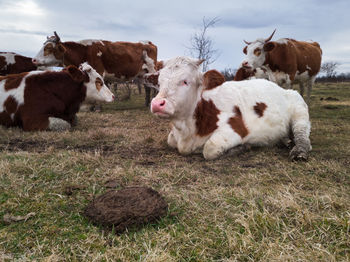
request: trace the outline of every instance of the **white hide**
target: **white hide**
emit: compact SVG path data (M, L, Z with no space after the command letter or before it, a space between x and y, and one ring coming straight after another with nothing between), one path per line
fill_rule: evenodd
M5 64L4 68L8 66L7 65L11 64L15 64L16 63L15 60L15 55L17 55L16 53L8 52L4 52L6 53L1 53L0 56L4 57L5 58L6 66Z
M104 46L104 44L102 40L94 39L84 39L86 40L81 40L76 42L85 46L89 46L95 43L99 43Z
M282 89L274 83L263 79L240 81L230 81L210 90L204 90L202 83L202 74L198 70L197 61L187 58L182 57L169 60L161 71L159 78L160 90L154 101L162 99L166 102L163 114L158 112L159 116L165 116L171 119L172 129L168 137L168 144L178 149L180 153L187 154L203 147L203 154L206 159L213 159L230 149L243 144L258 145L271 145L282 139L288 137L290 130L298 130L299 143L294 150L297 154L301 153L306 154L311 148L309 139L310 127L308 108L301 96L295 91ZM196 122L194 114L197 104L202 98L208 101L212 101L220 111L217 124L218 128L212 133L204 137L196 135ZM234 106L238 106L242 114L244 123L249 133L243 138L233 130L229 123L229 119L235 116ZM254 110L254 106L258 103L263 103L268 106L261 118ZM182 84L185 79L188 85Z
M111 102L115 99L113 94L105 84L101 75L97 73L95 69L94 69L86 62L79 66L79 69L87 73L89 77L89 82L83 84L85 85L87 89L86 94L86 101L94 101ZM99 91L96 87L96 80L99 79L102 83L102 87Z

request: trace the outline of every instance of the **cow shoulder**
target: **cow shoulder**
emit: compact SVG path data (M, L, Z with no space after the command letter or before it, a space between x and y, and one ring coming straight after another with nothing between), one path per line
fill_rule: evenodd
M209 90L213 89L218 86L222 85L225 81L223 74L222 74L216 70L208 70L203 76L203 82L205 89L205 90Z

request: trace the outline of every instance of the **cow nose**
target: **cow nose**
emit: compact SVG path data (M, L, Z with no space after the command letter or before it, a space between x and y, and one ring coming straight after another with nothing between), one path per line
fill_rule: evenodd
M112 101L116 100L115 99L115 96L113 94L112 96Z
M165 99L153 99L151 105L151 109L153 113L158 112L162 112L164 110L166 103Z
M248 62L247 61L243 61L245 62L242 62L242 66L248 68L250 67Z

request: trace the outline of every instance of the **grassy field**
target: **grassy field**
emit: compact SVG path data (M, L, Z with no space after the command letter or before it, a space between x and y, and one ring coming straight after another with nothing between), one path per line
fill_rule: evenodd
M78 113L79 123L71 132L50 132L26 133L16 128L7 129L0 126L0 261L350 261L350 83L338 84L318 84L314 87L310 109L312 125L311 141L313 148L308 162L288 162L288 150L284 148L256 148L236 156L207 162L198 154L184 157L167 147L166 140L169 129L168 122L155 118L143 104L143 95L132 95L132 100L106 105L101 113ZM148 186L160 192L169 204L168 215L155 224L149 225L138 231L129 231L118 236L92 224L83 216L83 209L93 197L105 192L111 183L118 189L127 186ZM35 211L34 216L26 220L9 224L2 219L5 214L24 216Z

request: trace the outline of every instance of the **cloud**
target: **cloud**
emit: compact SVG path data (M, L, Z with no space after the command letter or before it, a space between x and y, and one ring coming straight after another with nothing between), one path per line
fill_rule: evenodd
M154 0L143 1L101 0L54 1L38 0L1 0L0 5L0 51L15 51L33 56L41 47L47 35L52 35L53 31L57 31L63 41L79 40L92 38L116 41L129 41L150 40L158 46L159 57L165 59L180 55L188 54L186 47L190 45L190 38L193 33L200 28L204 16L208 18L219 17L220 21L207 32L214 42L214 48L220 50L221 56L210 66L221 70L227 67L237 67L244 58L242 51L244 46L243 39L250 41L260 37L268 37L276 27L275 39L286 37L294 38L298 40L313 40L319 42L323 50L324 61L329 59L340 62L344 65L348 65L350 61L348 54L350 20L348 14L348 0L337 0L333 1L323 0L296 0L287 2L278 0L252 1L241 1L223 0L219 1L197 0L158 1ZM347 66L340 66L339 70L350 70Z

